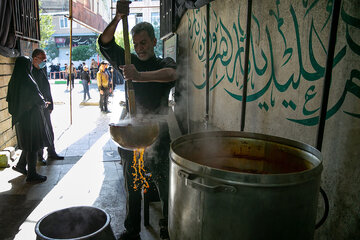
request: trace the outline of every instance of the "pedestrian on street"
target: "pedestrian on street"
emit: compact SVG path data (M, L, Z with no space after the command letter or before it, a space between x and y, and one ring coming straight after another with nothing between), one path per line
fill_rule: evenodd
M48 107L50 103L46 102L38 86L31 73L32 63L28 57L21 56L16 59L14 69L8 86L8 90L6 100L8 103L8 110L12 117L12 126L16 125L16 134L19 147L22 151L23 158L20 158L16 166L13 166L13 169L27 176L26 181L29 182L42 182L46 181L47 177L37 173L36 168L37 155L41 148L50 146L53 141L53 136L44 115L44 110ZM42 66L46 63L39 59L35 59L37 64Z
M62 75L61 79L68 79L68 73L67 75L68 70L68 66L66 62L64 65L63 71L62 69L61 74ZM67 89L68 91L68 86Z
M60 64L59 62L56 66L55 71L56 72L55 77L56 79L60 79L60 73L61 69L60 71L61 67L60 69Z
M86 95L88 96L88 100L91 99L89 91L90 79L89 70L87 65L84 65L83 67L83 71L81 73L81 79L83 87L84 94L83 101L84 103L86 100Z
M170 58L163 59L156 57L154 51L157 41L155 37L153 26L149 23L143 22L135 25L131 31L134 46L136 54L131 55L131 64L125 66L125 53L124 48L117 45L114 39L114 35L117 25L123 17L129 14L129 1L117 1L117 12L114 18L109 24L99 38L98 42L102 53L114 68L121 65L125 80L132 80L135 93L136 111L136 115L145 115L149 114L156 115L165 120L168 113L168 98L170 90L175 85L176 75L176 63ZM152 174L151 178L159 191L159 196L162 202L163 218L159 221L160 231L160 237L163 239L168 239L168 205L169 183L169 162L170 138L168 125L166 120L159 121L160 131L159 135L155 143L148 149L146 149L144 162ZM133 156L133 152L120 148L120 153L123 164L123 170L126 195L126 218L124 224L125 230L120 236L119 240L136 240L140 239L141 205L141 191L134 190L133 185L134 179L132 166ZM148 155L149 151L155 154Z
M113 96L113 94L115 87L114 79L113 70L112 66L108 66L110 65L108 63L106 66L106 72L109 76L109 86L111 89L110 95L108 96Z
M91 79L95 79L96 77L96 75L98 71L98 66L97 62L93 59L91 59L90 67L91 75Z
M74 87L74 83L75 79L76 69L73 63L71 63L71 75L70 72L70 67L67 67L66 71L67 75L67 90L69 90L69 86L71 80L71 87L70 89L73 89Z
M99 70L97 73L97 83L100 95L100 99L99 104L101 112L107 113L111 112L108 109L108 100L109 96L112 91L111 86L110 88L109 76L107 73L106 68L107 62L103 61L100 63Z
M74 78L78 78L77 79L82 77L80 75L83 70L83 65L84 64L80 63L76 70L77 70L76 77Z

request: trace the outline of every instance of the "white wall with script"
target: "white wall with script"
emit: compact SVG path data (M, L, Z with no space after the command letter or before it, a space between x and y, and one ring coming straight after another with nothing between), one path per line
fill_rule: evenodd
M322 96L332 14L332 1L288 1L253 1L248 84L245 125L245 131L262 133L288 138L315 146L316 143ZM322 153L324 158L324 170L322 176L322 185L329 195L330 203L330 215L324 226L316 231L316 239L349 239L353 236L360 236L359 216L360 208L360 185L358 179L360 175L360 27L360 2L355 0L344 0L341 5L330 92ZM216 129L239 131L243 93L244 53L246 33L247 1L227 0L229 1L213 1L210 5L210 38L209 81L210 87L209 124ZM204 126L206 90L205 64L206 60L205 48L206 34L206 6L196 10L188 10L182 19L177 32L179 40L178 70L183 93L177 105L189 119L189 132L205 130Z

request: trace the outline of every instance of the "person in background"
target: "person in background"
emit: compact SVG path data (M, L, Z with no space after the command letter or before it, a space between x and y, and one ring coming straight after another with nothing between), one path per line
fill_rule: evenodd
M85 62L82 62L82 67L87 66ZM90 75L89 67L88 67L88 70ZM82 69L83 70L83 68ZM80 76L82 76L80 75ZM82 78L80 77L80 78Z
M84 95L83 100L85 103L86 99L86 95L88 96L88 100L91 99L89 91L89 86L91 81L90 80L89 70L87 66L85 64L83 67L83 71L81 73L81 79L84 91Z
M116 81L114 72L115 72L113 67L111 66L109 66L108 69L109 73L110 71L111 86L113 92L114 92L116 85Z
M62 69L63 73L62 72L63 76L61 76L65 79L68 79L68 73L67 75L68 70L68 66L66 62L64 65L63 71ZM68 86L68 82L67 85ZM68 91L68 87L67 88Z
M102 112L107 113L111 112L108 109L108 99L109 95L111 92L112 91L109 84L109 76L106 72L106 68L107 62L103 61L100 63L99 70L97 73L97 83L100 94L100 99L99 103L101 111Z
M76 69L73 63L71 63L71 77L70 74L70 68L68 67L66 71L67 75L67 90L70 90L68 89L70 81L70 76L71 78L71 89L75 88L74 87L74 83L75 79Z
M55 79L56 77L55 72L56 74L56 65L55 65L52 63L51 62L50 69L50 79Z
M49 128L52 139L54 139L54 134L51 119L51 114L53 110L54 106L49 82L46 73L46 69L43 63L46 62L46 54L44 50L40 49L35 49L32 54L32 69L31 73L38 86L40 91L44 97L45 101L49 103L49 105L45 110L44 108L44 113L45 119ZM62 160L65 158L62 156L60 156L56 153L55 148L54 141L52 141L50 145L47 149L47 160ZM41 163L46 164L46 160L43 157L43 149L40 149L38 153L38 158Z
M80 75L83 70L83 65L84 64L80 63L77 69L76 79L77 78L81 78L81 76Z
M117 12L115 16L98 39L100 50L103 55L110 63L114 68L120 66L123 72L125 80L132 80L135 94L136 110L137 116L145 115L149 114L158 116L159 122L159 135L156 141L151 146L146 149L143 161L152 174L151 178L159 191L159 196L162 203L163 217L159 222L161 239L168 239L168 205L169 183L169 164L170 138L168 125L166 120L169 108L168 105L168 98L170 90L175 84L176 76L176 63L170 58L163 59L156 57L154 51L157 41L155 37L153 26L149 23L143 22L136 24L131 31L134 46L136 54L131 55L131 64L125 65L125 50L115 43L114 34L118 24L123 17L129 14L129 1L117 1ZM132 166L133 156L133 151L131 151L120 148L120 153L123 164L123 169L126 197L126 216L124 224L125 230L120 236L119 240L136 240L140 239L141 221L141 191L133 189L134 178Z
M113 89L117 88L116 87L116 85L123 84L123 80L121 79L120 80L120 75L119 71L115 68L112 68L111 71L112 71L113 79ZM122 80L122 84L121 81Z
M97 62L93 59L91 59L90 69L91 73L91 79L95 79L96 77L96 75L98 71L98 66Z
M104 61L106 62L105 71L106 73L109 77L109 87L111 90L109 96L113 96L113 89L114 91L113 84L113 70L111 66L109 66L108 62Z
M60 64L59 62L56 66L55 70L56 72L55 77L56 79L60 79L60 73L61 69Z
M8 110L12 117L12 126L16 126L16 133L19 147L22 151L23 158L20 158L16 166L13 166L13 170L17 171L27 176L26 181L29 182L43 182L47 180L47 177L37 173L36 168L37 155L38 151L44 147L50 146L53 140L52 135L45 119L44 110L49 106L49 102L46 102L38 86L31 73L32 64L28 57L21 56L16 59L14 69L8 86L8 90L6 100L8 103ZM46 63L37 58L35 61L42 66Z

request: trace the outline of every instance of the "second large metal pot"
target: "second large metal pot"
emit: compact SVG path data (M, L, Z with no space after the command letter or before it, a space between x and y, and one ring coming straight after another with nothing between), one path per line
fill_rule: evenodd
M192 134L181 137L171 143L171 163L169 207L169 231L171 240L185 240L189 239L204 240L233 239L249 240L268 239L297 239L302 240L313 239L316 217L320 178L322 170L321 153L314 148L305 144L282 138L259 134L239 132L225 132L221 131Z

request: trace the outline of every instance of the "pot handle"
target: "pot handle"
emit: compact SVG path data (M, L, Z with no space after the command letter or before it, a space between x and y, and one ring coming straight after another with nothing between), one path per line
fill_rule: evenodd
M322 189L324 188L320 187L320 192L323 198L325 207L324 213L322 217L318 223L316 223L315 228L316 229L318 229L326 220L328 216L329 210L329 202L326 192Z
M195 174L191 174L183 170L179 170L178 173L179 176L185 179L185 185L201 191L213 193L220 192L227 192L234 193L238 190L234 187L229 185L222 185L224 184L212 186L208 185L195 181L193 181L197 178L201 178L200 176Z

